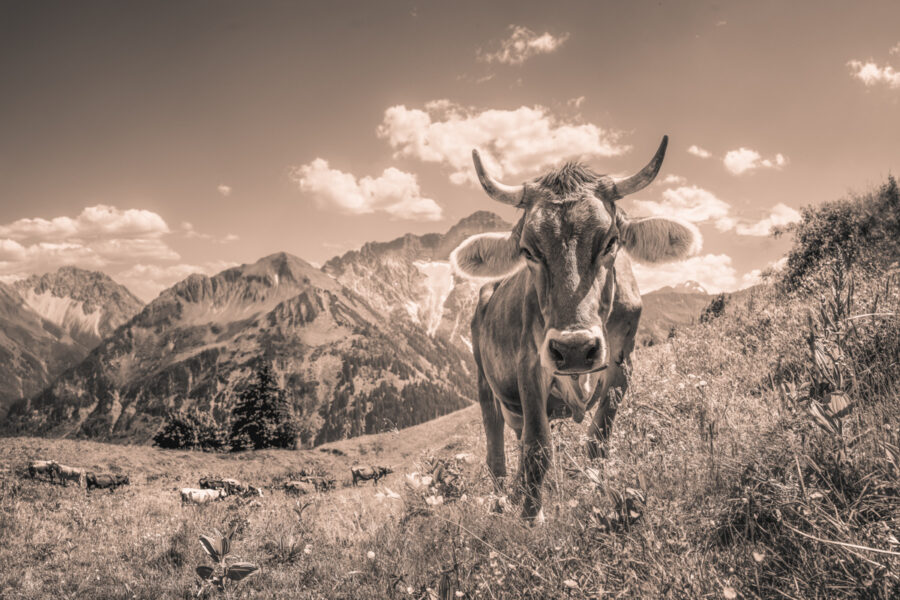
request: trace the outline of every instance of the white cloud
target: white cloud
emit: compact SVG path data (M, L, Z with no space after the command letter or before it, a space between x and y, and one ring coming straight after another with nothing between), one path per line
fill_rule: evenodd
M494 176L500 178L536 174L539 170L568 158L608 157L625 153L630 147L618 144L618 134L589 123L566 122L555 117L544 107L522 107L512 110L491 109L480 111L465 108L446 100L429 102L422 110L399 105L387 108L377 134L386 140L395 151L395 157L406 157L447 166L451 170L450 179L454 184L477 183L471 156L472 148L479 148L486 166Z
M217 185L217 190L219 194L225 197L229 196L232 192L232 188L230 186L223 184Z
M863 62L856 60L851 60L847 64L851 69L853 77L862 81L866 87L870 87L880 85L885 85L892 89L900 89L900 72L896 71L892 66L888 65L880 66L873 61ZM898 46L892 49L891 54L898 48L900 48L900 43Z
M568 105L573 107L577 109L581 107L585 101L586 97L582 95L576 98L569 99L567 102Z
M753 236L767 236L771 233L773 228L782 226L799 221L802 215L796 210L782 203L778 203L772 208L768 216L753 224L739 224L735 227L735 231L740 235Z
M739 281L730 256L723 254L708 254L690 258L683 261L661 265L651 265L640 263L634 263L633 268L642 294L670 285L676 285L688 280L698 281L709 293L717 293L723 291L730 291L736 288Z
M673 174L669 174L657 182L658 185L684 185L687 181L685 177L679 175Z
M892 55L900 55L900 42L899 42L888 51Z
M781 154L776 154L774 158L770 159L764 159L757 151L742 147L740 149L727 152L723 160L725 166L733 175L738 175L758 169L762 168L779 169L787 164L787 159Z
M662 201L632 200L635 216L664 216L678 218L697 224L706 223L713 223L720 231L725 231L734 227L734 220L730 215L731 209L730 205L717 197L711 192L693 185L667 189L662 191Z
M442 218L442 208L432 199L423 197L415 175L390 167L375 179L369 176L358 179L353 174L330 168L326 160L318 158L308 164L294 168L291 175L302 191L310 193L320 207L334 207L345 214L367 214L383 212L400 219L438 220Z
M752 286L762 282L762 276L764 272L780 272L787 265L787 257L783 257L775 261L768 263L764 269L754 269L743 275L740 281L740 289Z
M240 238L237 235L230 233L220 238L208 233L202 233L196 230L193 224L185 221L180 226L184 236L189 239L200 239L222 244L230 243L238 240Z
M558 37L546 32L540 35L526 27L522 26L510 25L510 36L501 41L497 50L492 52L479 51L478 56L479 61L491 63L495 62L513 65L521 65L529 58L541 54L551 53L558 49L569 37L568 32Z
M697 156L701 158L709 158L713 155L708 151L696 145L691 145L687 150L687 152L693 155Z
M26 249L20 244L14 240L8 239L0 239L0 262L15 261L21 260L25 257Z
M213 261L201 265L181 264L159 265L138 263L115 275L116 281L124 285L137 296L146 302L148 302L157 296L163 290L195 273L213 275L223 270L237 265L237 263L221 261Z
M61 240L76 239L87 239L108 236L127 238L146 237L159 237L170 232L162 217L151 211L140 209L121 210L113 206L103 205L85 207L78 216L73 218L66 216L51 219L37 218L24 218L0 227L0 236L20 240L57 242Z
M120 265L139 260L179 260L179 256L162 238L171 231L161 216L151 211L140 209L123 210L105 204L84 208L76 217L63 216L47 219L42 217L21 219L0 226L0 275L13 275L45 272L62 266L75 264L84 268L97 269L113 265Z

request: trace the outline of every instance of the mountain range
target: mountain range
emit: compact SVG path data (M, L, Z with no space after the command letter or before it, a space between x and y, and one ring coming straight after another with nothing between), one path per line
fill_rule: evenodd
M450 252L470 234L510 229L511 225L493 213L479 210L442 234L408 235L389 242L372 242L330 260L320 269L295 256L281 252L210 276L195 274L169 288L144 307L131 293L102 274L70 268L0 287L0 352L15 359L2 362L0 382L8 400L19 399L9 410L6 431L147 442L171 409L209 412L222 422L263 361L271 365L302 425L302 442L311 445L413 425L468 405L476 397L469 327L479 285L453 277L448 260ZM638 343L653 343L664 340L671 327L696 319L710 298L694 281L647 294Z
M93 348L138 312L144 305L133 294L104 274L71 267L63 267L56 272L17 281L10 285L0 283L0 416L4 415L11 402L40 392L65 370L84 359Z

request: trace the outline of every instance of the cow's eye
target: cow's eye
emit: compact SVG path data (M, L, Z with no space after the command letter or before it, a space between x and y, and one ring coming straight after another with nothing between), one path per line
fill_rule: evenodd
M533 253L527 248L523 246L521 249L521 253L525 259L531 262L537 262L537 259Z
M618 243L618 239L615 235L608 242L604 251L604 254L609 254L614 251Z

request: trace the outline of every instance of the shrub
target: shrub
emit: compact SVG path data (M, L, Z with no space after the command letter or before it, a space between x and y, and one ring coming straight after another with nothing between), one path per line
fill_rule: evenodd
M232 450L275 448L296 448L296 443L300 428L291 410L283 390L277 385L269 365L265 364L256 372L257 381L241 394L239 402L233 412L233 419L230 438Z
M723 293L719 293L705 308L699 319L700 323L706 323L719 316L723 313L726 303L726 295Z
M168 449L198 449L208 451L222 450L228 443L225 429L218 424L208 413L202 413L194 411L173 411L168 414L163 425L153 438L154 445Z

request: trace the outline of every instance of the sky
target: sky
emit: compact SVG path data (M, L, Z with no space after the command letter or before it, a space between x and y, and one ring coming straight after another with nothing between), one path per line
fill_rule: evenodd
M700 254L677 264L635 267L642 291L694 279L713 292L743 288L783 257L791 241L770 236L771 229L798 220L800 208L867 191L900 168L900 4L895 1L537 2L280 2L185 1L177 2L0 0L0 282L68 264L105 271L146 301L192 272L212 273L283 250L317 264L369 241L385 241L407 233L443 232L475 210L490 209L512 221L516 210L489 200L475 182L470 149L478 147L494 177L514 185L539 175L566 159L582 159L600 173L630 175L648 162L665 133L671 142L657 183L620 203L631 216L668 215L696 222L705 239Z

